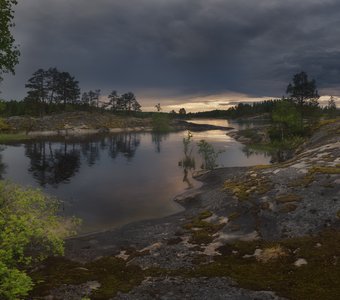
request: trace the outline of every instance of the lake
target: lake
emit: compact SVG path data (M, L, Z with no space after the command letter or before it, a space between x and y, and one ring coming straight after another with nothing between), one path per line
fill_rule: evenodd
M68 216L75 216L82 219L82 225L80 233L89 233L114 228L135 221L167 216L182 211L183 207L173 201L174 197L188 189L201 185L190 176L195 169L185 169L178 164L184 157L183 138L187 137L187 132L182 132L166 134L136 133L131 132L71 138L49 139L28 142L16 145L7 145L2 147L0 171L2 178L27 186L40 187L44 192L57 197L63 201L63 213ZM227 135L225 131L219 130L214 130L203 132L193 133L192 144L195 161L196 170L200 170L201 162L197 152L196 143L203 138L214 146L216 150L223 150L218 159L218 165L226 167L247 166L269 163L270 158L262 154L250 154L243 150L243 146ZM237 124L229 124L224 120L192 120L192 122L202 122L216 125L237 127Z

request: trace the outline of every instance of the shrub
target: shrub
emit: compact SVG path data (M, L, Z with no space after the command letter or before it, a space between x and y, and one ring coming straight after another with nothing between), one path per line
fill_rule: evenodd
M11 130L11 126L2 118L0 118L0 132L9 132L7 131Z
M152 116L152 128L154 132L162 133L169 132L171 128L170 127L170 122L169 118L167 114L157 113Z
M26 270L50 255L62 255L64 250L63 238L73 233L73 229L75 224L73 221L67 222L57 215L60 203L56 200L48 197L38 190L27 188L21 188L16 185L4 182L0 182L0 299L17 299L23 297L32 289L33 285L31 278L27 275Z
M216 161L218 157L218 156L222 151L216 151L212 145L208 143L204 140L201 140L198 144L197 142L198 149L198 153L202 156L203 162L202 169L205 169L212 170L217 166Z

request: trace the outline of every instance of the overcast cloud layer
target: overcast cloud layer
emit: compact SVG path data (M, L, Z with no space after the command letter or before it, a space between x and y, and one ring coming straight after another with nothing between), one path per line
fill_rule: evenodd
M22 53L15 77L7 76L1 87L3 97L12 98L25 96L24 85L27 79L36 69L53 66L68 71L78 79L83 90L101 88L104 94L115 88L122 92L130 90L143 98L173 99L195 95L195 97L222 94L245 94L251 97L281 96L293 74L303 70L315 78L322 93L337 95L340 84L340 1L333 0L166 0L21 0L16 9L16 25L14 33Z

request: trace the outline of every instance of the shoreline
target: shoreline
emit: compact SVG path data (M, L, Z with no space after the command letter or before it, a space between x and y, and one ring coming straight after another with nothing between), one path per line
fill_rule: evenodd
M117 293L116 288L112 288L112 299L151 299L147 296L151 291L159 298L168 296L171 291L174 299L185 297L184 289L178 289L178 284L185 278L185 289L194 283L199 284L203 294L214 295L215 290L224 297L242 295L247 299L252 299L255 290L262 290L256 296L261 299L284 299L288 298L310 299L311 290L318 293L320 299L336 293L338 287L328 282L317 281L317 274L322 274L324 266L319 260L322 254L329 259L340 254L340 250L336 243L340 236L340 139L338 133L340 129L340 121L319 129L293 158L285 162L271 165L248 167L221 168L199 175L194 179L204 182L202 186L188 195L182 194L176 197L185 208L185 211L164 218L134 222L113 230L66 240L66 267L68 260L80 263L79 267L99 264L102 260L111 259L127 268L137 268L142 274L143 280L131 287L128 291ZM64 285L62 290L57 286L49 292L51 296L60 293L82 293L81 285ZM335 281L337 273L336 265L326 264ZM231 286L226 283L221 286L221 280L235 280L240 284ZM283 283L292 279L298 283L288 289ZM313 278L300 275L305 269L307 274L316 274ZM166 290L158 290L156 286L166 286ZM265 257L272 250L269 258ZM207 299L202 296L196 299Z
M34 139L44 138L63 137L63 138L70 137L79 137L103 134L128 133L147 133L166 134L188 130L194 132L206 131L213 130L222 130L229 131L235 129L231 127L224 127L211 125L201 124L195 124L180 120L177 124L173 125L169 131L164 132L160 132L154 131L152 127L146 127L142 126L134 127L123 127L109 128L105 127L94 129L96 128L71 127L66 129L44 130L40 130L30 131L26 133L23 131L12 133L3 133L0 137L0 143L13 142L17 142L26 141Z

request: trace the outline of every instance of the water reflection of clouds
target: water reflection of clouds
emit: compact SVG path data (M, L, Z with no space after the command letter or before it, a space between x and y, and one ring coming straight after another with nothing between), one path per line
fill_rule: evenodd
M193 139L196 143L197 142L203 139L209 142L224 142L229 141L232 139L230 137L226 135L226 131L216 130L210 130L212 131L195 132L191 133L193 134Z
M49 142L21 145L17 147L9 146L3 150L3 161L8 167L7 172L3 177L22 184L38 185L37 179L45 183L44 190L65 201L65 213L69 215L75 215L83 219L83 232L106 229L144 219L162 217L180 211L181 207L173 201L174 197L192 185L196 186L197 182L192 180L191 174L192 170L187 168L187 175L177 163L183 158L183 138L187 136L187 132L178 132L167 135L153 136L149 133L143 133L117 134L109 136L94 136L75 140ZM193 132L193 143L196 159L196 170L200 170L200 158L197 152L196 144L199 140L204 139L213 144L216 150L225 150L219 157L218 162L220 166L245 166L268 163L269 159L259 155L248 157L242 151L242 146L227 135L225 131Z

